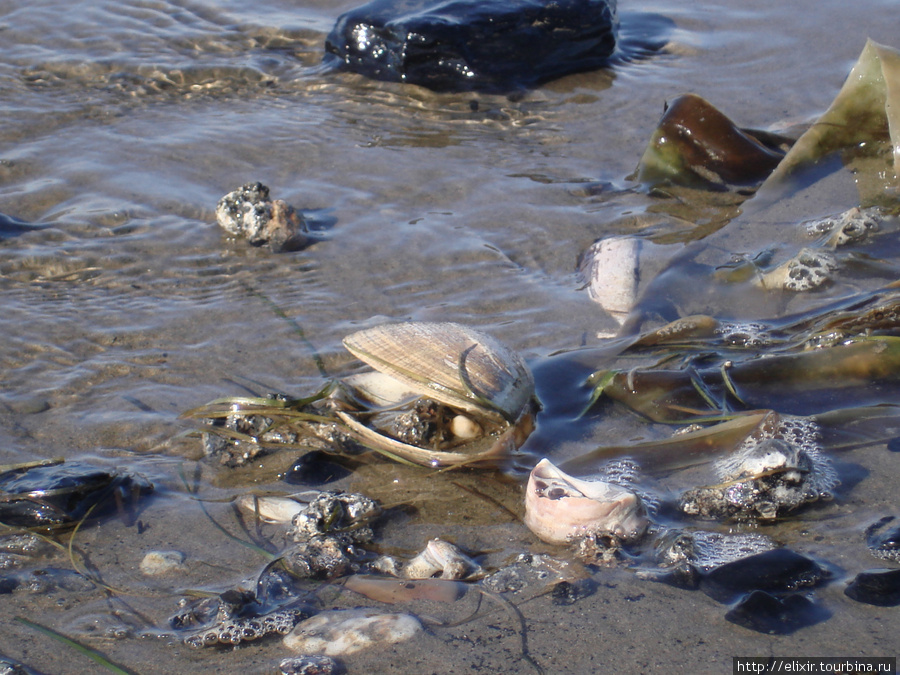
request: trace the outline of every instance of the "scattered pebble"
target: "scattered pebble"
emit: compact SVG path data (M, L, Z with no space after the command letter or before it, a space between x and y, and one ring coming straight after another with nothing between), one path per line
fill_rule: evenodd
M166 574L183 569L185 560L185 554L179 551L152 551L147 553L142 560L140 564L140 569L145 575L152 576L157 576Z

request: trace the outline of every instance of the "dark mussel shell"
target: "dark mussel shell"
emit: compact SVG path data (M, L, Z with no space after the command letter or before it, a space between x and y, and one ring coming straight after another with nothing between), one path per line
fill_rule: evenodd
M131 503L139 497L152 491L153 485L142 476L103 468L80 462L63 462L7 471L0 475L0 522L11 526L56 528L74 524L89 516L93 518L109 514Z

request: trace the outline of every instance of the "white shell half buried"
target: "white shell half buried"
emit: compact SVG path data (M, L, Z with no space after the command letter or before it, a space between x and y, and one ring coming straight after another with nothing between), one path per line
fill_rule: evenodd
M543 541L554 544L564 544L592 534L612 534L626 542L641 537L648 524L645 510L638 495L620 486L602 481L592 481L577 479L563 472L545 458L536 465L529 476L525 501L526 512L524 521L527 527Z
M440 403L482 416L500 418L507 422L515 421L534 395L534 382L530 371L520 357L492 337L460 324L448 322L410 322L382 325L356 332L344 338L343 343L352 354L375 369L391 376Z

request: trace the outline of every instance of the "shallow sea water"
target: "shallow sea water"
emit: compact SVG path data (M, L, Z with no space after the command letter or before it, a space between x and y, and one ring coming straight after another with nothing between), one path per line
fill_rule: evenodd
M664 27L667 45L656 54L557 80L520 95L440 94L321 68L324 40L337 16L357 3L298 2L42 0L29 4L0 0L0 212L35 226L2 233L0 240L0 374L0 464L61 456L127 468L151 478L158 490L139 513L140 526L115 519L79 532L77 543L112 594L97 588L0 595L0 652L48 673L96 673L97 665L11 619L23 615L92 645L137 673L269 673L288 652L272 638L233 649L195 650L151 634L173 614L182 589L225 589L258 572L264 561L217 530L197 504L200 496L215 519L238 534L229 499L246 491L290 491L272 469L230 472L205 463L179 414L221 396L271 392L310 393L322 382L311 351L273 306L298 323L332 376L358 367L341 345L342 336L384 318L459 321L487 331L524 355L535 369L545 410L522 455L568 458L604 443L649 435L620 411L574 423L593 349L615 325L588 296L576 273L577 256L596 238L625 230L622 219L652 207L649 196L625 189L667 100L687 91L702 95L742 126L764 128L811 120L831 102L868 37L898 47L900 16L890 0L779 2L620 2L623 31L646 25ZM762 636L723 621L724 607L704 595L638 581L625 568L598 571L599 592L569 607L540 596L520 606L530 658L548 672L730 672L732 655L899 655L896 610L859 605L842 596L840 579L818 593L832 618L788 637ZM381 527L380 538L401 550L418 551L430 537L445 536L499 564L510 551L549 552L508 511L521 512L520 482L494 474L462 473L454 479L375 461L338 485L405 507ZM849 574L880 565L863 547L863 527L896 508L897 455L875 444L836 457L846 483L831 505L779 527L778 539ZM348 658L347 672L528 672L518 618L501 610L455 628L434 628L418 640ZM222 194L257 180L308 216L322 240L300 252L279 254L228 239L215 224L214 206ZM715 247L754 250L773 244L783 226L855 206L851 177L798 198L765 228L753 231L748 216L714 235ZM888 255L879 280L859 276L812 298L753 298L738 309L726 298L708 299L707 312L769 319L897 276ZM137 567L147 550L178 549L187 554L188 570L177 578L145 578ZM434 608L446 623L466 616L469 608ZM179 472L198 477L196 495L187 492ZM47 566L72 567L62 553ZM334 603L365 604L341 595Z

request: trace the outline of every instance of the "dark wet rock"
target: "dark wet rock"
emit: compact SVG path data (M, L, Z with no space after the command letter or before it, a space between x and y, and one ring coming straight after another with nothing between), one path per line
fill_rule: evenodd
M717 567L706 574L701 582L701 589L713 598L723 602L728 602L738 595L757 590L775 593L784 593L821 584L831 577L831 572L809 558L785 548L778 548L754 555Z
M595 593L597 589L597 582L591 578L587 578L571 581L566 580L560 581L553 586L551 593L551 597L553 604L563 606L571 605L582 599L589 597Z
M697 590L700 586L702 576L702 572L697 566L686 561L682 561L670 567L653 569L644 569L638 570L638 574L639 578L650 580L686 590Z
M776 548L776 543L767 536L757 533L740 533L724 534L715 532L683 530L672 530L662 534L656 542L656 556L659 567L655 569L638 569L637 576L692 591L700 587L701 580L712 570Z
M767 634L780 635L790 634L801 628L819 623L831 616L828 612L801 594L790 594L782 598L759 589L743 597L725 616L726 620L754 631Z
M877 521L866 529L866 543L871 553L879 558L896 562L900 562L900 521L894 516L886 516Z
M280 661L279 668L281 675L339 675L345 671L341 663L329 656L321 655L304 655L302 656L290 657Z
M56 462L48 464L9 470L0 475L0 522L16 526L56 528L74 524L89 516L94 519L134 504L138 498L152 491L153 485L143 477L122 471L110 470L81 462Z
M314 450L306 453L299 457L284 475L283 480L289 484L316 487L330 483L350 475L349 469L335 462L324 451Z
M377 79L415 84L438 90L509 90L551 79L569 73L597 68L605 64L616 47L617 14L615 0L457 0L375 0L370 3L341 15L326 41L327 52L349 70Z
M893 606L900 605L900 569L875 569L859 573L850 583L844 591L845 595L860 602L880 606Z
M231 235L244 237L254 246L267 246L277 252L300 250L312 243L305 220L293 207L281 200L270 200L269 188L260 182L246 184L222 197L216 208L217 223Z

